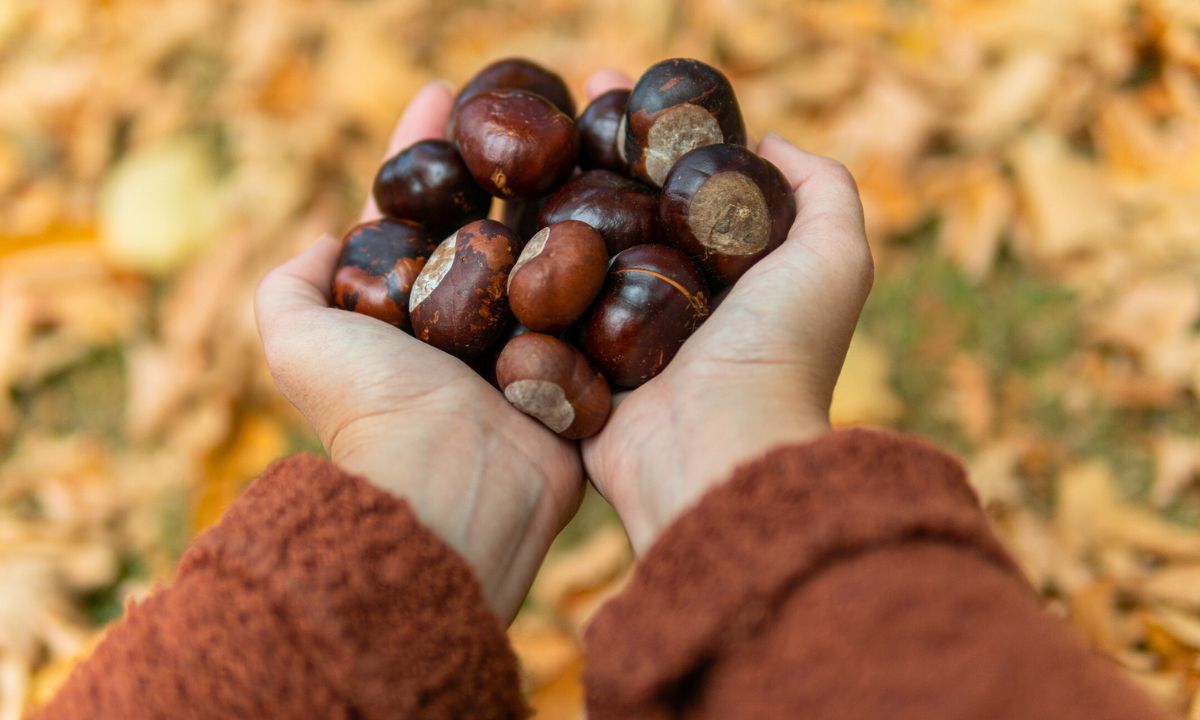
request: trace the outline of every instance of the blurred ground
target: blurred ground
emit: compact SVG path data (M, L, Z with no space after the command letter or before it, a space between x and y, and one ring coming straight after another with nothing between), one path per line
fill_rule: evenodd
M663 56L690 55L721 64L736 85L752 135L774 129L809 149L838 157L856 172L863 194L880 275L834 404L836 421L885 424L928 435L963 455L996 526L1048 604L1176 714L1200 719L1200 407L1200 5L1192 0L762 0L413 1L163 0L64 1L8 0L0 4L0 387L0 720L46 697L127 599L168 576L177 554L270 459L314 445L272 388L258 353L249 298L262 271L327 229L339 232L357 212L397 113L421 82L438 76L458 82L498 55L525 54L561 71L578 92L591 70L616 65L633 75ZM592 497L553 553L512 632L540 718L580 717L579 629L628 572L629 551L603 503Z

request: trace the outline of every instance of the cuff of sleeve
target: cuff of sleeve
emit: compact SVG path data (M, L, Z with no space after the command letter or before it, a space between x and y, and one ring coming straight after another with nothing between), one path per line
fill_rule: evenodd
M586 679L589 706L613 709L616 717L649 710L681 687L712 658L757 632L770 620L774 609L794 590L833 564L878 547L919 539L968 548L1020 579L1020 573L992 534L960 463L927 443L888 432L854 429L829 433L808 444L781 448L736 471L731 480L708 493L695 507L671 525L646 554L630 586L599 613L586 633L589 661Z
M407 503L313 456L298 456L275 463L249 487L216 527L197 540L180 563L180 577L214 568L259 588L302 652L336 692L365 717L518 717L524 714L516 660L500 622L484 603L480 588L467 563L420 523Z

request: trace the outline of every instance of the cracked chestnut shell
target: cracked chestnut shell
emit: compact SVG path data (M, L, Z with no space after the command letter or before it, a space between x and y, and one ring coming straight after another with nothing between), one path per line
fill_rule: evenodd
M603 239L593 228L581 222L569 220L550 225L536 233L526 245L509 275L507 288L511 310L519 322L537 332L555 333L568 329L586 311L603 285L608 265L609 256Z
M570 177L578 160L579 138L574 121L543 97L522 91L511 90L486 92L475 96L460 108L455 138L459 151L476 182L492 195L505 199L529 200L544 195Z
M415 221L427 227L435 237L444 237L466 223L486 217L491 206L491 197L474 180L456 148L448 140L428 139L418 142L385 161L378 171L373 184L373 194L380 211L388 217Z
M490 220L480 220L465 225L437 246L413 284L409 299L411 321L415 337L464 360L477 357L492 347L504 336L511 320L506 291L507 277L522 247L520 239L503 224Z
M797 212L795 197L785 176L776 166L744 147L732 145L709 145L692 151L681 157L668 175L661 194L661 218L671 244L686 252L708 275L717 286L731 285L752 266L781 244L786 238Z
M598 231L604 239L611 256L635 245L665 243L666 237L661 223L658 192L649 186L606 170L591 170L572 178L547 199L538 216L538 226L543 227L567 220L577 220L588 224Z
M622 252L612 261L604 287L580 329L581 348L592 362L614 385L630 388L639 386L663 370L684 342L709 314L709 296L704 276L683 252L675 248L659 245L638 245Z
M611 393L605 378L592 367L584 355L578 349L550 335L528 332L509 341L501 352L496 364L497 382L506 398L514 407L535 418L560 436L570 439L581 439L598 433L608 416L611 406Z
M628 173L628 165L617 146L617 142L624 119L630 93L628 89L614 89L600 95L591 102L577 120L581 143L579 164L584 170L603 169L623 174Z
M462 87L455 99L447 127L447 137L454 137L458 112L462 105L480 93L497 90L521 90L542 96L552 103L561 111L570 117L575 117L576 105L566 84L558 74L528 59L514 57L499 60L483 68Z
M679 157L698 147L721 143L744 145L746 141L745 127L736 96L727 78L718 70L700 61L691 59L669 59L651 66L639 79L632 91L628 101L624 139L624 150L632 176L660 187Z
M354 226L345 236L331 288L335 307L368 315L405 330L409 324L409 294L415 280L436 246L432 238L419 224L411 221L383 219Z

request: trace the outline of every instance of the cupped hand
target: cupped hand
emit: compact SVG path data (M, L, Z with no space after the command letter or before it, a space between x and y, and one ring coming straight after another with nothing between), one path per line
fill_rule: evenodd
M807 441L829 429L828 408L855 325L873 281L873 263L865 232L862 208L853 176L838 162L797 149L773 133L757 145L758 153L779 167L794 188L799 212L785 242L740 278L700 329L686 342L663 373L636 389L617 397L617 405L601 433L583 443L583 459L589 476L618 512L636 550L644 551L670 522L741 465L780 445ZM630 86L627 76L605 70L592 78L587 87L592 98L612 88Z
M490 606L506 621L514 615L551 541L577 508L584 487L577 447L556 437L535 421L512 408L501 395L466 364L381 321L330 307L330 284L340 250L340 243L329 237L267 274L257 291L256 313L268 365L279 389L308 419L334 463L409 502L422 522L465 557L477 573ZM453 101L450 89L442 83L426 86L409 105L392 140L389 155L421 139L441 137ZM363 221L380 217L372 201L364 213Z

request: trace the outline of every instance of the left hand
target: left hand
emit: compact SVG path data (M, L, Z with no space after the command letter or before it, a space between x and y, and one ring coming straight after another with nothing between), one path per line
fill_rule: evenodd
M469 561L476 572L488 603L505 622L516 612L551 541L578 507L584 485L577 446L562 440L535 421L511 407L497 391L462 362L381 321L330 307L330 286L340 250L339 242L329 237L267 274L256 296L256 313L268 365L279 389L306 416L334 463L409 502L422 522ZM411 102L391 142L390 155L421 139L441 137L454 98L444 82L426 86ZM373 203L369 203L363 221L380 217Z

